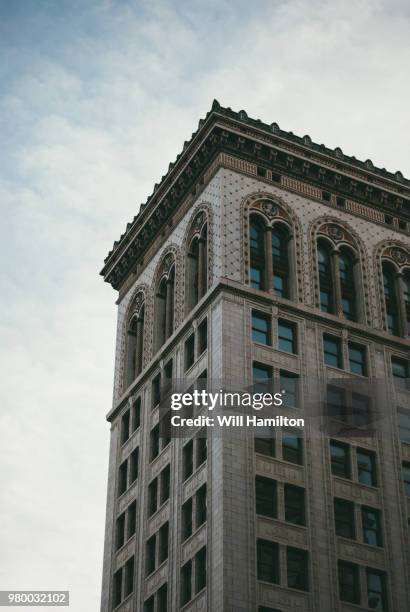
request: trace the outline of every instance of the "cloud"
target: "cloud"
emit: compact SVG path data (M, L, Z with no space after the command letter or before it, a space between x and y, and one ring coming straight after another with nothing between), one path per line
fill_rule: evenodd
M0 198L2 217L0 241L3 259L0 294L2 397L0 454L4 484L1 508L0 538L3 561L0 577L3 588L71 588L75 612L89 612L99 607L109 430L103 416L109 410L112 391L115 320L114 292L97 276L104 257L192 133L216 96L222 103L302 135L308 132L313 139L365 159L370 156L375 164L410 175L408 111L409 17L408 3L364 0L354 3L295 0L291 2L197 1L80 1L60 2L17 0L0 4L2 56L8 57L1 70L0 128L2 132Z

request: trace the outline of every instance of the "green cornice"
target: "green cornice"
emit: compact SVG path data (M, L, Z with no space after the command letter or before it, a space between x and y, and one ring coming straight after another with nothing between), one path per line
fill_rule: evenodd
M175 163L170 165L168 170L133 220L108 255L101 274L115 289L119 289L130 272L167 221L183 201L193 190L194 186L219 153L225 153L257 165L261 172L270 170L273 177L287 176L299 180L342 198L348 198L389 215L393 215L405 222L410 221L410 180L404 179L400 171L393 174L383 169L375 168L370 160L364 162L345 156L339 148L332 150L312 142L309 136L299 137L290 132L283 132L276 123L270 125L248 117L245 111L235 112L228 108L224 108L215 100L205 119L200 121L197 130L183 148Z

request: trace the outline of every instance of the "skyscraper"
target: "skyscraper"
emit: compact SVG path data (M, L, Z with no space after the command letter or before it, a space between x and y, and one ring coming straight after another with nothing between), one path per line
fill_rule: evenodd
M410 183L399 171L394 174L313 142L309 136L300 137L215 103L126 230L106 258L102 274L118 293L118 317L113 407L108 415L111 432L101 612L198 610L259 612L385 610L410 610L410 393L409 389L410 277ZM167 437L159 428L159 404L173 381L206 379L234 379L248 384L267 379L286 392L286 409L306 420L301 430L279 428L259 437L241 428L207 436ZM373 407L357 387L384 388L389 399ZM369 414L384 427L370 434ZM307 413L308 403L320 407L311 420ZM328 428L329 418L344 427Z

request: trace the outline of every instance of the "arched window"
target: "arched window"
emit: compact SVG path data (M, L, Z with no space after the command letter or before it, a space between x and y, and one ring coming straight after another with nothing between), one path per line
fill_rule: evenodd
M262 290L266 288L266 274L265 251L265 227L261 219L252 214L250 222L250 281L251 287Z
M348 320L355 321L359 320L357 292L359 288L357 281L357 265L358 261L354 249L343 244L338 248L330 238L319 238L317 242L317 260L319 283L319 304L322 311L343 317ZM338 233L338 228L332 228L332 233L338 237L343 235Z
M265 223L259 215L254 214L250 215L250 285L254 288L273 292L277 296L291 298L291 289L290 274L292 258L291 235L287 226L283 223L277 222L272 225Z
M129 320L127 328L126 347L126 361L125 386L128 387L136 378L142 370L143 361L144 339L144 329L145 307L143 302L132 314Z
M192 239L187 254L187 268L188 272L186 277L187 287L186 295L189 309L194 307L207 291L207 241L207 223L202 226L200 233L195 235Z
M320 307L323 312L334 313L334 303L332 275L331 248L329 242L319 239L317 248L318 270L319 274L320 296Z
M356 305L356 301L354 259L352 252L348 249L342 247L339 254L339 273L341 293L341 300L343 316L348 320L357 321Z
M155 312L156 334L156 349L160 348L168 338L172 335L174 328L174 295L175 273L175 264L169 265L167 272L163 273L158 285L155 298Z

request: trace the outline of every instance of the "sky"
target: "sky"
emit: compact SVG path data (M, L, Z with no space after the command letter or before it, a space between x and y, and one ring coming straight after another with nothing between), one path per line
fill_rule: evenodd
M0 252L3 263L0 272L0 589L70 589L72 612L91 612L99 610L105 512L109 430L105 417L111 406L112 396L116 310L114 290L99 276L104 257L161 178L214 100L285 129L356 156L410 177L409 126L410 4L405 0L277 0L147 0L0 0Z

